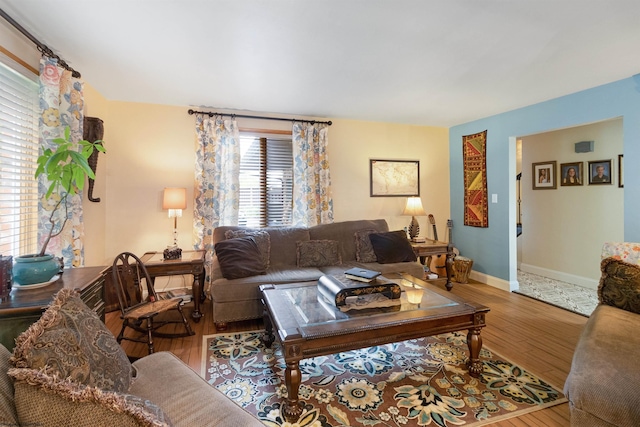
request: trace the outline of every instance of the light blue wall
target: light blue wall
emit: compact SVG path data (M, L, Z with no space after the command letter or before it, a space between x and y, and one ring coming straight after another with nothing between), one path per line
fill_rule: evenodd
M450 169L451 215L453 222L453 241L461 250L463 255L474 260L473 270L478 272L514 283L516 279L515 222L515 137L586 124L618 117L623 117L624 151L624 236L626 241L640 242L640 74L629 78L527 107L452 127L450 131ZM487 130L487 184L489 196L489 228L479 228L464 226L463 208L464 200L462 153L462 136ZM491 194L498 194L498 203L491 203Z

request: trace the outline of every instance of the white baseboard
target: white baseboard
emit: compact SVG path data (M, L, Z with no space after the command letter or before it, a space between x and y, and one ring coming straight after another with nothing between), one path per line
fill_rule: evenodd
M563 272L553 270L531 265L527 264L521 263L519 268L524 272L538 275L584 287L590 289L597 290L599 282L600 281L592 279Z
M492 276L472 270L470 274L471 278L480 282L485 283L496 288L510 292L514 290L517 290L519 286L517 281L511 282Z

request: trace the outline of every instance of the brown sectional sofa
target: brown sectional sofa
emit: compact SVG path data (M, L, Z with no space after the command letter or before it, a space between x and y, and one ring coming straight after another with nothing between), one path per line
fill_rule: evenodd
M77 294L69 290L61 290L43 316L26 331L17 338L13 354L0 344L0 426L79 427L106 427L147 426L152 427L189 426L263 426L261 422L207 382L176 356L168 352L158 352L131 363L111 333L93 311L86 306Z
M223 328L229 322L260 318L263 314L258 287L262 284L279 284L316 281L323 275L342 273L349 268L358 266L384 273L389 272L404 272L421 278L423 274L423 266L417 261L387 263L369 262L358 262L357 254L356 233L365 230L373 230L381 233L389 231L387 222L383 219L376 220L360 220L339 222L310 227L272 228L260 229L268 232L270 243L269 266L266 270L266 274L260 274L234 279L224 279L217 255L213 257L211 276L212 282L207 292L212 300L213 320L218 328ZM341 263L333 265L300 267L298 263L298 243L307 241L337 241ZM220 226L213 231L213 244L226 240L227 231L249 230L245 228L233 226Z
M640 371L637 360L640 343L637 331L640 326L640 265L626 262L609 256L601 262L602 275L598 290L599 304L591 315L582 332L574 353L570 372L565 383L564 392L569 401L571 416L571 425L576 427L609 426L640 426ZM636 253L640 250L640 244L634 244Z

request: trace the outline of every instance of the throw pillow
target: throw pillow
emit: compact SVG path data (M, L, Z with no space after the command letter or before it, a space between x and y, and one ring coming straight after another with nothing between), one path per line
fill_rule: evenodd
M609 305L632 312L640 314L640 266L610 257L604 259L601 263L601 268L602 274L598 289L598 296L601 303Z
M260 252L263 263L265 269L268 269L270 265L270 252L271 242L269 233L263 230L249 230L242 229L238 230L227 230L225 234L225 238L228 239L243 237L254 237L256 243Z
M371 229L365 229L363 230L356 231L354 235L355 239L356 255L356 261L366 263L370 263L377 262L376 254L373 249L369 235L378 231Z
M61 379L56 375L47 375L44 370L17 368L12 368L7 372L15 381L15 395L18 417L21 425L42 426L59 426L63 425L84 426L135 426L168 427L172 425L165 413L156 405L149 401L133 395L113 392L79 384L70 379Z
M377 262L382 264L390 263L416 261L417 258L404 231L403 230L380 233L373 233L369 235L374 252L376 256Z
M298 241L296 245L297 265L300 267L316 267L337 265L342 264L341 256L339 250L339 242L334 240L311 240L307 241Z
M85 305L77 292L69 289L62 289L57 293L52 302L40 318L17 338L11 362L14 367L21 368L43 369L50 374L56 373L63 378L69 378L81 384L97 387L107 390L121 392L128 390L132 376L132 366L127 356L110 331L99 318L96 313Z
M215 244L214 249L218 259L223 277L227 279L235 279L258 275L266 273L259 249L254 237L241 237L221 241Z

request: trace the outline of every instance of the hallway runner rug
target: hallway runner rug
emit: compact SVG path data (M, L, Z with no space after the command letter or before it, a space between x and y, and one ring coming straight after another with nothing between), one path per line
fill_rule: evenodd
M464 179L464 225L484 228L488 228L488 199L486 169L486 142L487 130L471 135L463 136L463 157Z
M262 331L210 335L203 337L202 377L268 426L324 427L335 426L476 426L488 424L566 402L561 392L541 379L484 348L480 355L485 371L479 379L470 378L465 364L467 356L466 332L451 333L302 360L300 366L303 379L298 393L305 409L297 423L286 423L280 411L286 392L284 381L285 366L280 347L276 340L271 349L265 348L261 340Z

